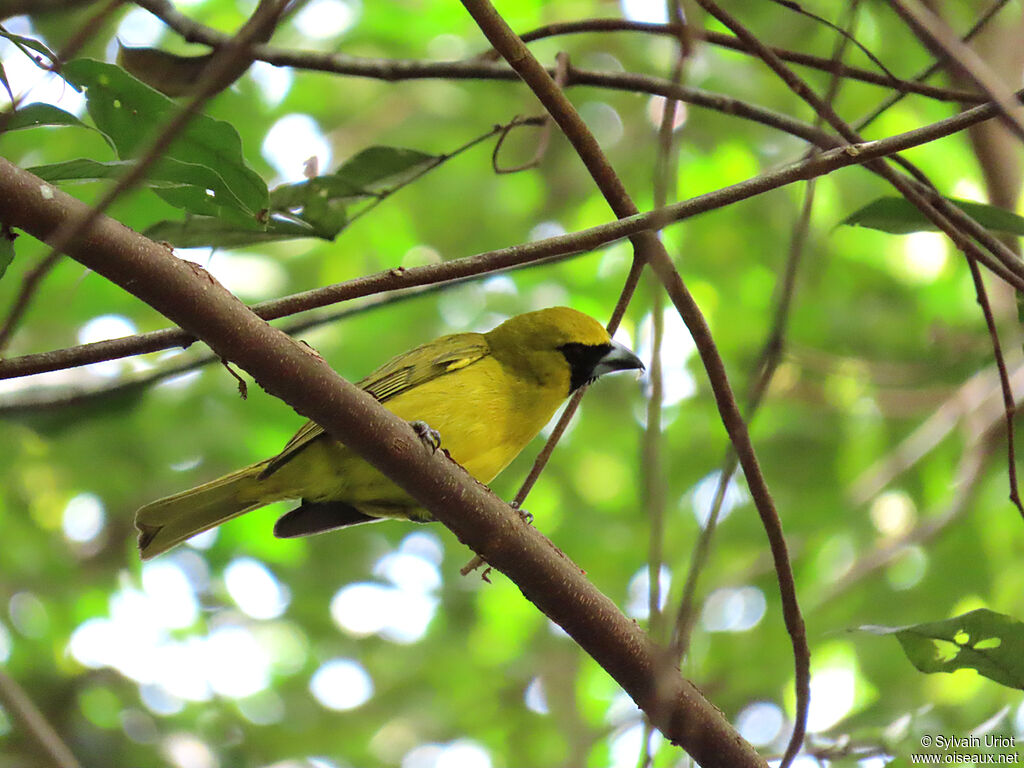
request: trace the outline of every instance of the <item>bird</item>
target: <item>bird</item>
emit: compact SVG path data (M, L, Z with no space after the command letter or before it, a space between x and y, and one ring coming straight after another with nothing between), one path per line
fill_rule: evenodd
M439 445L478 481L488 484L532 441L570 394L609 372L645 369L640 359L625 346L612 340L604 327L592 317L569 307L553 307L516 315L487 332L448 334L395 357L356 384L410 424L436 449ZM359 455L311 421L304 424L277 455L188 490L144 505L135 513L140 558L147 561L195 535L252 510L277 501L297 499L301 504L282 516L273 528L279 539L307 536L367 522L391 518L431 523L432 515Z

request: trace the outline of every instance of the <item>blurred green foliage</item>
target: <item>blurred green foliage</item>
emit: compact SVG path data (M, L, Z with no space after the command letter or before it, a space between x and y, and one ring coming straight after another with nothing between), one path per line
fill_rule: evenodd
M385 523L305 540L275 541L270 528L282 505L245 515L199 543L140 567L131 520L137 506L277 452L302 420L256 388L242 401L233 378L218 365L149 388L69 406L17 407L28 398L53 398L151 371L192 352L178 350L0 384L1 660L85 765L274 766L632 766L640 756L640 716L612 680L500 576L458 575L471 554L440 526ZM813 656L812 744L848 737L889 754L914 751L922 733L966 734L989 719L997 732L1022 736L1020 694L966 670L940 675L919 674L892 640L845 629L937 621L977 608L1024 616L1021 520L1008 503L1004 444L996 440L964 513L898 549L890 564L862 575L858 568L879 549L941 520L965 484L964 459L1000 413L989 339L962 259L933 232L901 237L836 224L890 190L863 169L851 168L819 180L783 361L751 432L787 532ZM381 202L332 241L303 238L220 251L187 251L247 302L275 297L392 268L446 260L608 221L612 216L570 147L555 135L539 169L508 175L492 173L489 142L458 155ZM264 143L282 118L304 114L320 134L319 174L329 174L373 146L441 156L538 105L519 83L432 79L392 83L262 66L208 104L206 115L237 130L244 162L269 188L302 181L301 159L317 153L317 138ZM619 376L596 385L526 504L539 527L620 605L645 622L649 523L641 496L646 383ZM782 751L792 716L792 661L763 530L741 484L732 492L701 585L701 615L683 671L769 756ZM392 355L445 332L488 329L508 315L564 302L606 320L630 266L629 248L617 243L597 252L388 304L302 334L346 378L357 380ZM664 239L709 321L737 392L743 394L773 315L775 296L804 189L793 185L666 229ZM667 394L659 450L664 465L666 609L672 617L728 441L689 336L669 312L664 355ZM486 50L483 37L456 3L315 1L276 31L274 45L382 58L455 59ZM66 258L48 275L6 354L19 355L167 325L155 311ZM679 133L678 191L684 198L740 181L800 157L806 148L794 137L692 106ZM657 132L648 95L574 87L571 95L641 207L650 205ZM676 54L672 39L619 33L575 35L532 44L543 62L565 49L579 67L666 75ZM687 66L687 83L811 120L814 116L751 57L702 46ZM98 133L38 109L37 119L67 124L5 132L0 153L25 168L87 159L108 165L122 159ZM126 6L106 18L79 55L112 62L116 42L201 54L141 10ZM980 199L984 184L968 139L958 135L908 153L950 197ZM776 4L745 4L745 20L774 45L829 56L835 33ZM907 78L931 60L881 5L864 4L856 36ZM513 0L500 8L518 32L551 22L621 13L609 3ZM119 198L109 213L139 231L183 215L173 196L143 189ZM97 9L8 21L11 31L61 50ZM911 96L873 125L871 139L949 116L952 106ZM46 248L22 235L0 287L3 313ZM31 743L0 710L0 768L45 764ZM222 31L236 30L247 12L232 0L193 0L180 10ZM3 69L14 90L46 102L39 71L5 42ZM645 285L627 313L623 333L649 356L651 292ZM835 105L850 120L867 113L887 94L879 87L846 82ZM900 445L928 423L929 442L904 470L873 483ZM502 150L502 166L531 157L535 129L517 129ZM493 483L509 499L528 470L540 440ZM962 414L958 393L973 378L987 405ZM89 202L101 197L107 182L86 180L65 188ZM681 752L655 739L655 766L677 765ZM1013 333L1012 301L994 284L993 298ZM957 30L972 21L965 3L950 10ZM828 76L801 70L820 91ZM830 16L834 4L813 1L812 10ZM285 149L300 162L274 165Z

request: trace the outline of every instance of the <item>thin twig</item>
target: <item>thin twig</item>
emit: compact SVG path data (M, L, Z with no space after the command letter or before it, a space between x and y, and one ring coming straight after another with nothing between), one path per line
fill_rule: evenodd
M737 405L721 358L703 315L660 242L652 233L644 232L633 239L636 250L635 259L649 263L662 282L690 332L708 375L720 414L731 439L736 446L752 495L766 529L776 567L786 623L794 648L798 681L809 677L806 667L800 668L809 657L806 644L806 633L797 600L791 566L778 514L762 473L744 421ZM464 5L492 44L515 69L552 115L572 145L616 215L622 217L634 215L636 208L596 141L563 92L487 0L462 0ZM798 701L806 697L798 688Z
M1012 89L1007 86L970 47L961 42L944 21L916 0L888 0L889 5L925 45L940 56L944 55L958 66L990 99L999 105L1003 122L1018 139L1024 140L1024 123L1019 106L1013 96Z
M262 0L248 21L211 61L193 98L169 120L147 145L133 165L91 208L82 221L67 221L52 240L50 253L39 267L44 267L33 285L37 285L68 244L88 229L104 211L124 193L142 181L150 167L159 159L163 152L200 110L205 103L236 78L238 67L248 67L252 60L248 52L249 43L265 32L267 25L272 26L287 0ZM26 310L34 291L26 291L23 287L15 306L0 332L0 351L13 332L19 319Z
M24 731L27 738L37 746L39 751L54 768L80 768L80 763L61 738L56 730L32 701L20 685L0 667L0 705Z
M897 172L884 160L866 163L865 167L885 179L945 233L967 258L983 262L988 256L970 237L976 238L1005 266L1020 265L1020 260L1011 250L972 218L940 196L925 176L908 162L897 156L903 166L912 170L918 180L911 180ZM793 72L736 19L724 11L712 0L696 0L700 5L756 50L765 62L786 84L849 142L858 142L862 140L855 130L840 117L831 106L817 97L807 84ZM1010 474L1010 499L1016 503L1024 516L1024 507L1019 506L1019 494L1016 484L1016 472ZM1004 366L998 366L1004 391L1011 389ZM994 342L994 353L1001 358L997 338ZM979 302L988 301L979 294ZM1008 402L1013 403L1012 394Z
M883 139L852 146L838 146L819 155L683 201L664 208L558 236L458 259L438 265L392 270L258 304L252 308L265 319L273 319L352 298L429 283L458 276L482 273L485 269L498 270L533 261L587 251L622 239L645 229L657 229L794 183L829 174L840 168L863 164L951 135L996 116L997 106L986 103L929 125ZM13 378L181 346L188 346L195 338L176 328L0 361L0 379ZM1024 292L1024 264L1013 271L981 250L974 255L988 270L1019 291ZM835 147L835 140L823 137L822 147ZM611 320L621 318L621 307L617 307Z
M962 42L967 43L977 35L1000 10L1008 4L1010 0L996 0L990 6L961 38ZM881 115L908 95L908 91L901 91L890 96L872 112L853 124L856 130L860 132ZM942 69L948 61L948 56L943 55L912 78L912 82L919 83L924 81Z
M487 60L491 54L485 53L471 60L449 62L391 59L373 59L344 54L313 51L298 51L263 44L252 47L254 58L271 64L388 81L427 78L460 79L465 78L516 79L506 66L495 66ZM671 24L654 24L610 18L598 18L551 24L526 33L521 37L526 42L553 36L578 33L626 31L676 37L687 36L743 53L752 54L742 41L730 35ZM775 52L784 60L828 72L835 72L840 76L939 100L971 104L981 103L986 99L969 91L949 89L906 80L894 80L886 75L843 65L839 70L829 59L776 47ZM135 4L150 12L187 41L216 48L224 44L228 36L210 27L199 23L178 11L169 0L135 0Z

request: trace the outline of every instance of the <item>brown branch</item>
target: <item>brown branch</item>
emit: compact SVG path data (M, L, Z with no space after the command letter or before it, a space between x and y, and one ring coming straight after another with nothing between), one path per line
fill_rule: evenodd
M487 52L472 60L448 62L372 59L343 54L289 50L267 45L253 47L254 58L278 66L286 66L389 81L425 78L458 78L517 79L507 67L490 65ZM521 39L528 41L559 35L593 32L628 31L674 37L685 35L746 54L751 53L741 40L729 35L696 29L686 25L633 22L620 19L588 19L547 25L527 33ZM984 102L985 98L969 91L944 88L911 81L895 79L885 75L840 64L837 68L829 59L783 49L773 49L785 60L855 80L939 100L971 104ZM225 35L182 14L167 0L135 0L135 4L155 15L188 42L204 44L216 48L224 43Z
M272 319L356 297L430 283L594 249L646 229L656 229L794 183L825 175L843 167L864 163L943 138L996 116L996 106L987 103L929 125L881 140L853 146L842 146L789 166L653 211L559 236L434 265L405 269L396 269L258 304L252 308L264 319ZM179 329L167 329L145 334L0 361L0 379L13 378L191 344L195 337ZM1024 292L1024 265L1012 271L982 251L975 256L986 268L1019 291ZM834 146L835 139L822 140L825 146ZM618 306L612 319L622 316Z
M995 0L985 12L981 14L974 24L961 38L962 42L967 43L983 30L991 19L1004 7L1008 4L1009 0ZM906 92L894 93L869 114L855 123L855 129L861 131L885 112L906 97ZM944 68L948 60L946 56L942 56L912 78L912 82L922 82Z
M970 237L982 242L1001 263L1011 269L1018 268L1022 263L1011 250L972 218L940 196L925 176L908 162L897 157L918 179L913 181L898 173L885 160L866 162L865 167L885 179L945 233L969 261L983 261L988 256ZM720 8L714 0L696 0L703 8L748 43L791 90L803 99L847 141L853 143L861 140L857 132L840 117L829 104L818 98L805 82L794 73L736 19ZM1015 471L1010 473L1010 497L1024 516L1024 506L1020 505ZM1003 389L1011 393L1008 401L1011 407L1014 400L1004 365L998 365ZM1002 356L996 336L993 351L998 361ZM987 300L982 289L978 299L984 310ZM1008 411L1007 419L1012 419L1012 412ZM1014 452L1012 447L1009 452L1012 458Z
M971 48L961 42L943 21L924 6L914 0L888 0L889 5L923 43L933 52L948 59L950 63L959 68L992 101L999 105L1003 122L1018 138L1024 140L1024 124L1019 105L1015 103L1012 91Z
M772 324L753 367L746 411L748 420L752 420L760 406L782 357L796 283L796 278L806 243L815 196L816 180L811 178L806 186L799 216L793 228L782 278L776 288L775 308ZM691 637L696 617L696 596L699 577L710 555L711 545L728 488L737 467L736 455L730 446L721 464L719 479L707 519L695 543L674 624L672 640L672 655L681 660L689 651ZM834 97L839 81L833 77L830 88L830 100ZM838 61L844 47L838 45L834 58Z
M677 672L670 681L655 678L661 652L647 636L584 578L581 570L499 499L441 453L427 450L411 427L364 392L340 378L321 358L257 317L202 269L173 257L165 249L103 215L66 248L71 257L130 292L206 342L214 352L247 371L269 393L280 398L352 448L426 508L496 568L508 574L529 600L573 637L644 709L654 713L657 725L675 741L686 744L708 766L764 765L750 746L741 740L723 715ZM39 194L43 181L0 158L0 218L42 240L50 238L68 221L86 216L85 205L57 189L45 202ZM655 706L654 693L669 685L668 707Z
M779 518L756 457L744 421L733 396L723 364L703 316L657 237L646 231L633 238L637 258L648 262L661 281L690 331L709 377L722 420L735 446L768 536L777 571L786 624L794 649L798 681L809 680L809 653L806 646L806 635L796 598L792 572ZM622 217L635 215L636 208L599 146L563 92L487 0L462 0L464 5L492 44L519 74L548 110L572 145L616 215ZM798 685L797 699L806 709L806 686ZM657 725L660 713L645 710ZM705 757L687 749L700 763Z
M137 185L174 139L199 112L207 101L230 84L253 61L249 52L250 42L266 34L267 28L273 26L288 0L261 0L252 15L235 36L229 39L211 61L196 89L196 95L163 126L156 136L149 141L129 170L108 189L97 203L86 209L82 221L65 221L65 230L55 236L51 252L37 270L39 276L33 284L33 290L22 290L12 311L0 332L0 352L13 333L19 319L23 316L39 282L59 256L65 241L71 241L126 191Z

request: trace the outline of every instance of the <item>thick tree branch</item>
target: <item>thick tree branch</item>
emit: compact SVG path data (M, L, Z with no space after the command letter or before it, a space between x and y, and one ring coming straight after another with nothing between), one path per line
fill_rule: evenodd
M659 729L700 756L706 766L765 765L750 746L740 739L722 714L679 674L658 677L660 651L641 630L585 579L579 568L504 503L442 454L428 451L413 430L360 389L338 377L319 356L263 321L201 268L175 258L166 249L104 216L65 247L68 255L124 288L203 340L222 357L248 371L260 385L345 442L415 498L494 567L509 575L527 598L564 629L613 676L644 710L651 711ZM46 241L68 221L87 215L87 206L0 157L0 218Z

